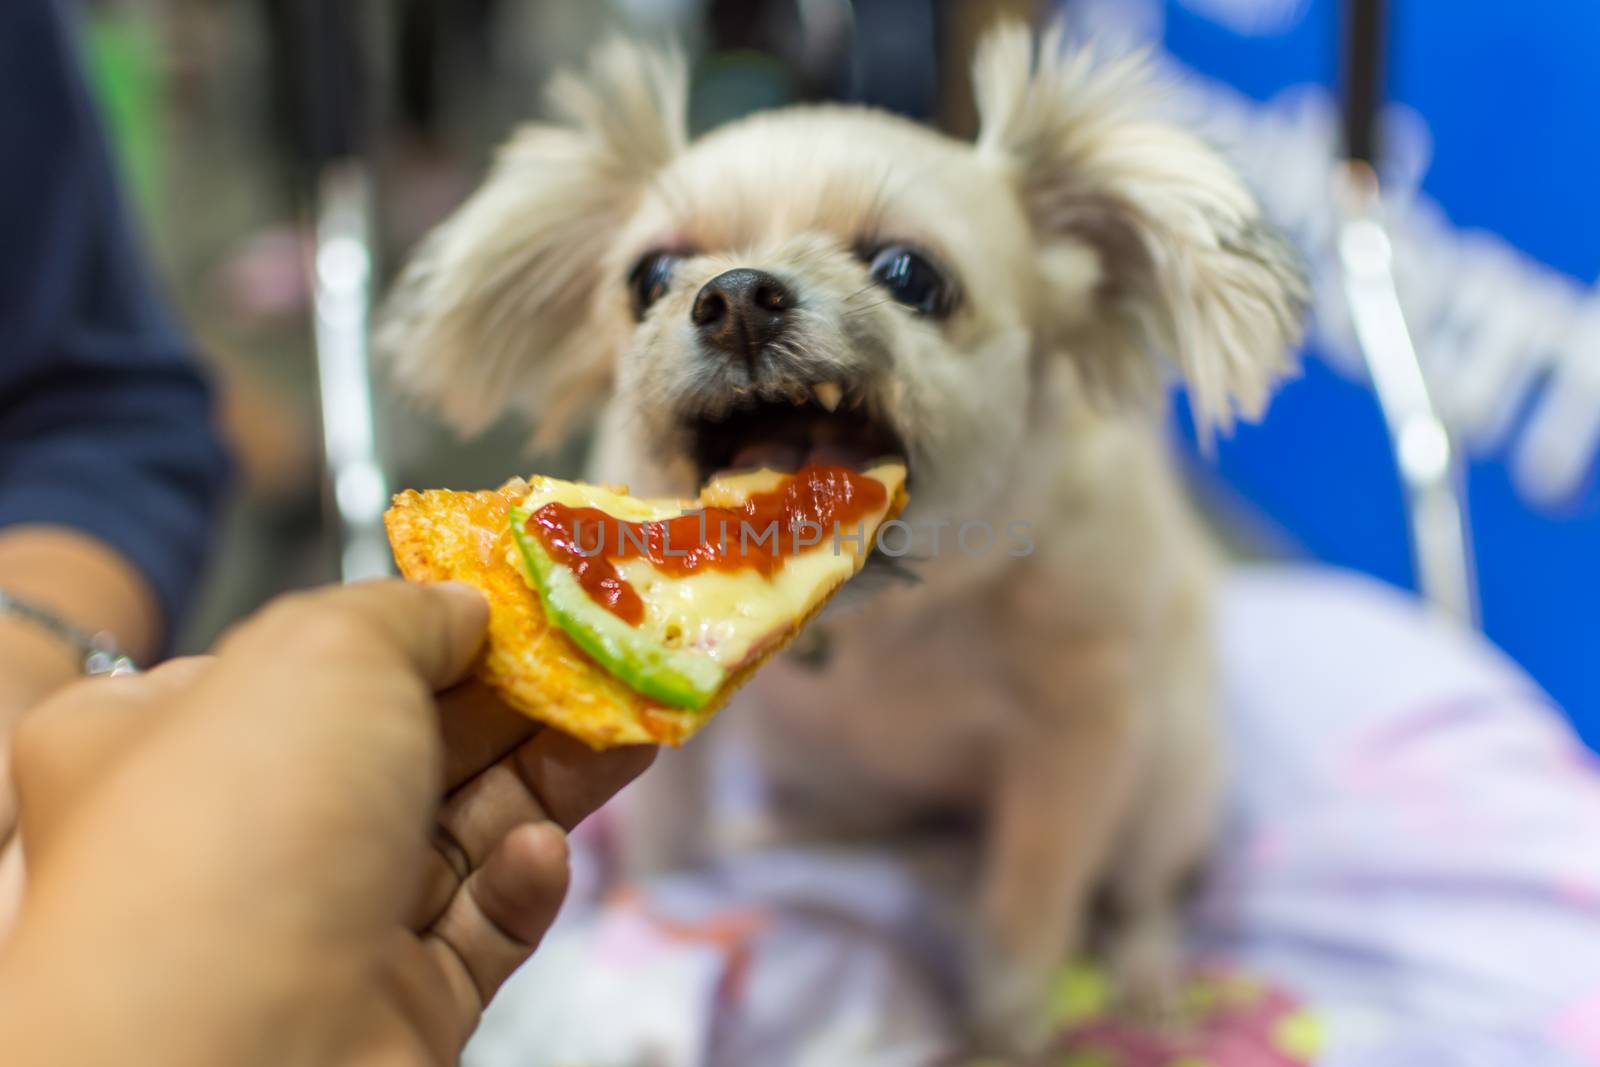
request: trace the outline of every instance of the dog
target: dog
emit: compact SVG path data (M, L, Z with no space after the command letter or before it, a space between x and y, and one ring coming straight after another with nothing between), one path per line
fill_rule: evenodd
M1001 25L982 40L972 69L981 130L970 144L874 109L804 105L750 116L688 141L685 66L677 55L613 40L549 87L554 120L521 129L503 149L483 187L421 245L392 292L377 338L400 383L469 434L515 409L533 415L546 442L594 426L593 477L647 494L689 495L719 467L904 455L910 476L911 584L891 583L846 614L822 619L827 654L785 657L760 673L736 713L786 808L840 832L871 832L919 810L961 810L978 818L983 850L973 903L968 1005L979 1040L1011 1049L1040 1039L1041 1003L1053 973L1089 943L1089 903L1100 893L1116 917L1102 947L1119 992L1133 1006L1170 998L1178 962L1179 888L1205 856L1216 826L1224 765L1215 724L1210 608L1217 558L1171 466L1160 430L1164 367L1182 373L1197 423L1208 433L1261 414L1274 382L1291 369L1307 295L1295 258L1229 165L1193 135L1153 117L1151 78L1138 58L1099 63L1052 31ZM630 834L649 864L672 863L705 844L704 774L692 747L644 780L646 823ZM979 520L1025 534L989 552L951 551L962 526Z

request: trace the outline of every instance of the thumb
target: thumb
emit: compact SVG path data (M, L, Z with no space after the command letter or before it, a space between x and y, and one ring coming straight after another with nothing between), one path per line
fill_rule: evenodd
M324 663L346 671L360 665L420 678L436 693L461 679L481 646L488 619L488 606L483 594L472 586L457 582L421 584L386 578L283 597L247 621L224 641L219 653L229 669L253 670L260 665L289 662L302 671Z

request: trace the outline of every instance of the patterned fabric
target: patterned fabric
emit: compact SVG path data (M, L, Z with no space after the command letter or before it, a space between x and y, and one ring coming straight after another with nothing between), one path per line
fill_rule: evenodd
M1198 969L1186 978L1179 1018L1172 1025L1151 1029L1120 1019L1109 1011L1109 989L1103 975L1091 968L1075 969L1064 975L1057 993L1056 1008L1064 1033L1051 1062L1064 1067L1306 1067L1314 1062L1322 1047L1321 1023L1290 994L1244 972L1218 967Z
M1284 568L1242 572L1229 582L1221 607L1226 719L1237 771L1224 840L1188 919L1193 957L1181 1025L1147 1033L1108 1014L1105 980L1091 968L1067 971L1052 1003L1061 1034L1045 1061L1051 1067L1567 1067L1600 1062L1600 779L1593 759L1540 691L1499 652L1374 582L1336 573ZM964 1063L956 1019L961 913L950 872L970 871L970 859L909 845L887 854L792 850L739 854L712 869L608 894L596 883L607 838L604 819L577 835L588 847L572 906L545 946L496 1001L466 1059L468 1067L749 1067L755 1065L902 1067ZM760 799L736 752L722 751L726 815Z

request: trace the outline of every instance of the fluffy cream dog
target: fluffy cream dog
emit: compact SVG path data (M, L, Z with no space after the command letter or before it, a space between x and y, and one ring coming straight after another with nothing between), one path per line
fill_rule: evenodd
M676 58L615 42L599 50L586 74L559 76L550 90L557 121L524 129L506 146L484 188L425 242L394 293L380 339L402 380L469 432L516 408L534 414L549 440L597 415L596 477L689 496L709 468L902 452L909 465L919 584L890 587L847 615L823 620L828 654L777 662L757 678L737 722L752 733L787 808L824 824L866 830L927 809L959 807L981 818L984 856L974 909L973 1021L1002 1044L1025 1044L1050 973L1086 944L1086 903L1102 888L1116 917L1104 950L1129 997L1158 1001L1177 960L1176 893L1208 847L1220 789L1208 616L1213 557L1170 469L1158 431L1161 359L1185 375L1197 418L1210 427L1259 413L1297 335L1304 294L1294 263L1230 168L1190 134L1148 117L1146 81L1137 62L1103 64L1013 26L987 37L974 64L982 133L964 144L888 114L850 107L798 107L753 116L686 142L684 68ZM691 749L647 778L648 847L670 857L704 840ZM956 540L964 521L1006 530L987 551Z

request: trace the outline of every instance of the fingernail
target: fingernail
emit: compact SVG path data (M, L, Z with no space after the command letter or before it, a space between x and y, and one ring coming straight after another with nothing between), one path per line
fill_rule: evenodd
M434 597L442 597L443 601L434 600L440 610L450 651L450 669L446 670L446 677L439 680L443 686L461 680L461 675L483 644L483 639L490 623L490 603L481 589L463 582L430 582L429 589Z
M431 583L430 588L454 604L444 609L448 613L452 630L459 630L459 636L466 645L474 647L481 642L489 615L488 601L483 591L469 584L457 581Z
M483 608L487 609L487 599L482 590L468 583L453 580L433 583L429 584L431 588L445 595L465 602L469 600Z
M570 861L571 846L569 836L564 828L551 821L532 822L523 825L528 828L528 832L533 833L545 838L551 847Z

